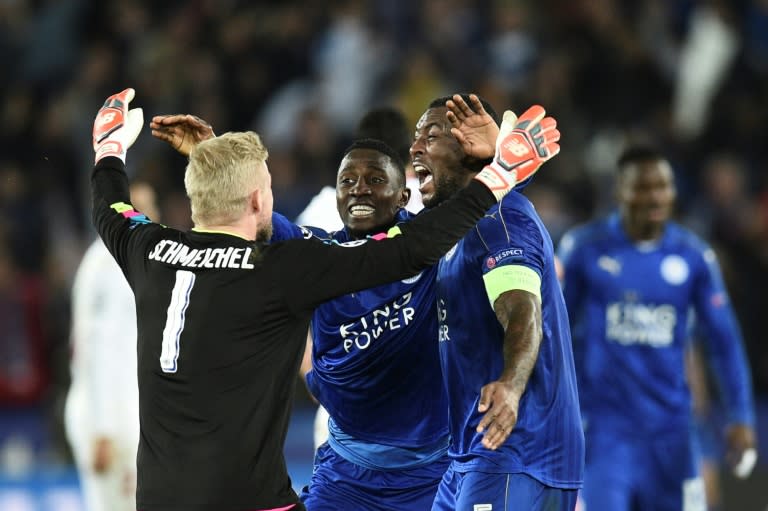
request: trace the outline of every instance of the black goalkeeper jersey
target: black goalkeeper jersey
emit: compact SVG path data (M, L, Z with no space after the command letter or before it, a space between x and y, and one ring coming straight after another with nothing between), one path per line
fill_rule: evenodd
M359 241L341 245L310 238L263 244L222 233L184 232L152 223L130 206L127 179L121 160L111 157L102 159L92 175L94 225L119 264L135 294L138 328L138 372L141 434L138 457L137 508L143 511L245 511L287 506L298 501L285 467L283 450L297 374L313 308L332 297L411 276L435 262L475 224L496 200L482 184L474 181L453 200L399 227L403 233L380 240Z

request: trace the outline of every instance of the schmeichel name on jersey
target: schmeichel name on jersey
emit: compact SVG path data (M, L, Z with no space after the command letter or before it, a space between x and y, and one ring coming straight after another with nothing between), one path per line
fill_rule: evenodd
M189 268L204 268L253 269L254 265L250 261L253 248L229 247L195 249L181 243L170 240L160 240L153 248L148 257L149 259L173 265L178 265Z

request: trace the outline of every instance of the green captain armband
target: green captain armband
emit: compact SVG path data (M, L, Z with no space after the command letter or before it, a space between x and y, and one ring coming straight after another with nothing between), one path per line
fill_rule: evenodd
M541 278L535 271L528 267L520 265L507 265L495 268L483 275L486 291L492 308L500 295L507 291L516 290L521 290L529 292L537 296L541 301Z

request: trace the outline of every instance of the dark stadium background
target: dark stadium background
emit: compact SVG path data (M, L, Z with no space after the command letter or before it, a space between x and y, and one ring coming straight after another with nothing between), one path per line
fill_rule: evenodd
M193 112L210 121L217 131L255 129L267 140L277 209L293 218L323 185L334 183L335 166L358 118L371 106L398 105L414 123L431 98L457 91L478 92L500 110L541 102L558 120L563 135L562 153L543 170L528 191L556 241L566 228L610 209L613 162L626 140L647 139L665 150L676 168L680 197L677 217L709 240L718 252L746 340L758 404L761 457L756 473L745 483L724 475L726 510L765 510L768 500L768 345L764 332L768 263L768 7L766 0L484 0L400 0L276 2L225 0L166 1L0 0L0 407L0 511L76 511L79 507L70 454L63 437L61 412L68 381L69 292L76 264L94 234L88 219L87 178L93 155L90 142L92 118L106 95L133 86L146 117L162 113ZM184 160L146 132L129 153L129 172L152 182L160 192L164 223L176 227L190 226L182 182ZM312 404L300 386L286 452L296 486L306 483L310 473ZM9 314L22 306L34 321L12 322ZM21 394L14 386L20 371L34 383Z

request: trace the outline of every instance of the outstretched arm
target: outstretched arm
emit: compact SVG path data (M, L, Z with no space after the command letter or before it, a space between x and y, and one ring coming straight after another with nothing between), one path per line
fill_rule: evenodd
M178 152L184 156L188 156L194 147L199 143L205 140L215 137L215 135L211 125L204 120L196 116L188 114L174 114L172 115L166 115L154 116L150 123L151 132L153 136L167 143Z

